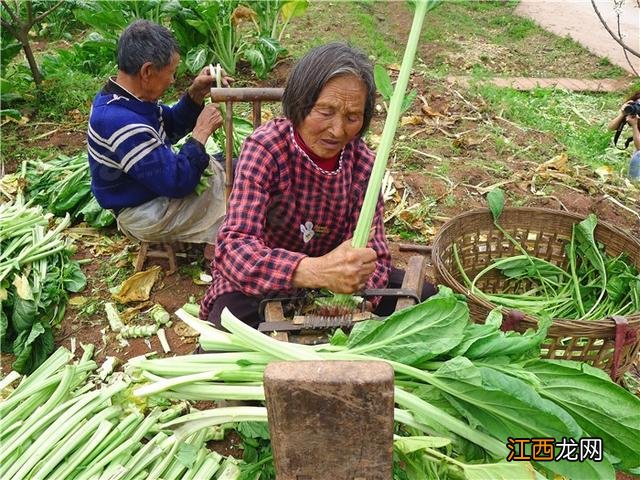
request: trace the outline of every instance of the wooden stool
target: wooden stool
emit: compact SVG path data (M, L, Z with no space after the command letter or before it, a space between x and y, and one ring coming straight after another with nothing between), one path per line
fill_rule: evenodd
M173 244L162 242L162 243L140 242L140 249L137 256L135 268L135 272L142 271L147 258L159 258L166 259L169 265L169 269L166 273L166 275L171 275L177 271L177 260Z

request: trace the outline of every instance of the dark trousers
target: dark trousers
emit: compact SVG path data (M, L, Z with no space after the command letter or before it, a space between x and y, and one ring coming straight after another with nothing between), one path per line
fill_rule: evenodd
M214 302L212 306L207 320L217 328L222 329L220 316L222 311L226 306L237 318L256 329L260 322L259 307L260 303L264 298L248 296L238 292L230 292L219 296ZM377 316L388 316L394 311L397 302L397 298L389 297L384 297L374 311ZM406 271L400 269L392 268L390 274L387 288L400 288ZM434 285L425 281L421 294L421 300L423 301L437 292Z

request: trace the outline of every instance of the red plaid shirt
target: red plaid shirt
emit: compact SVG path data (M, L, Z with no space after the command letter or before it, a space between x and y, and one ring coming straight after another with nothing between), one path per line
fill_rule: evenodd
M375 158L372 152L359 137L346 145L340 156L337 170L331 172L323 170L314 163L295 142L291 121L284 119L276 119L260 127L245 141L236 170L229 206L225 220L218 233L215 258L212 264L213 281L202 302L201 318L207 319L211 306L216 298L225 293L238 291L250 296L262 297L268 293L292 294L295 290L292 284L292 277L300 261L307 256L316 257L324 255L353 235ZM366 285L371 288L381 288L386 286L391 265L391 259L384 231L383 216L383 200L379 198L374 219L375 234L369 244L378 254L377 267Z

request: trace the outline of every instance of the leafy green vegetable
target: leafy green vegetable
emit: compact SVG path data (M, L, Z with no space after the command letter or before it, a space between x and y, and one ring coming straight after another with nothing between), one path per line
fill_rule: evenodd
M1 349L17 356L12 368L21 373L29 373L42 363L53 350L53 340L52 327L57 326L64 315L69 291L77 292L84 288L86 279L78 264L70 259L71 253L66 240L62 238L61 232L71 222L68 216L51 230L44 230L48 220L40 207L26 208L19 197L16 204L0 204L0 287L0 332L2 336Z
M440 287L440 292L427 301L410 308L393 313L384 323L374 320L359 322L352 330L346 346L351 353L372 355L400 362L409 365L415 365L448 351L460 343L463 337L463 332L468 320L468 308L465 302L461 301L446 287Z
M607 453L620 459L620 466L625 469L640 465L640 411L637 397L611 381L602 371L581 363L564 361L537 360L526 363L526 370L535 374L542 384L538 391L542 396L551 400L568 411L584 431L583 436L602 438Z
M469 279L460 261L456 244L452 245L454 257L464 282L472 293L491 303L513 310L524 312L539 318L561 318L585 320L601 319L615 315L628 315L640 311L640 274L627 255L623 253L613 258L607 255L604 248L595 239L596 218L593 214L574 226L572 237L565 247L567 262L566 268L532 256L507 232L501 227L497 220L501 214L504 202L504 195L500 189L494 189L486 196L494 219L494 225L516 248L521 254L494 259L473 278ZM497 269L509 280L504 287L505 292L486 292L477 288L483 278Z
M55 159L45 162L39 160L26 162L26 196L31 201L46 208L57 216L63 216L68 213L75 219L84 219L90 226L97 227L109 226L115 222L115 218L111 212L100 207L90 191L91 180L88 160L86 152L71 157L64 155L60 155Z

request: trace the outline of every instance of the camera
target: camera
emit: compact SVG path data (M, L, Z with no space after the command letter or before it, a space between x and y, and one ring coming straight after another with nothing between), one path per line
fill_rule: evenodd
M634 101L623 107L623 111L625 115L633 115L640 116L640 101Z

